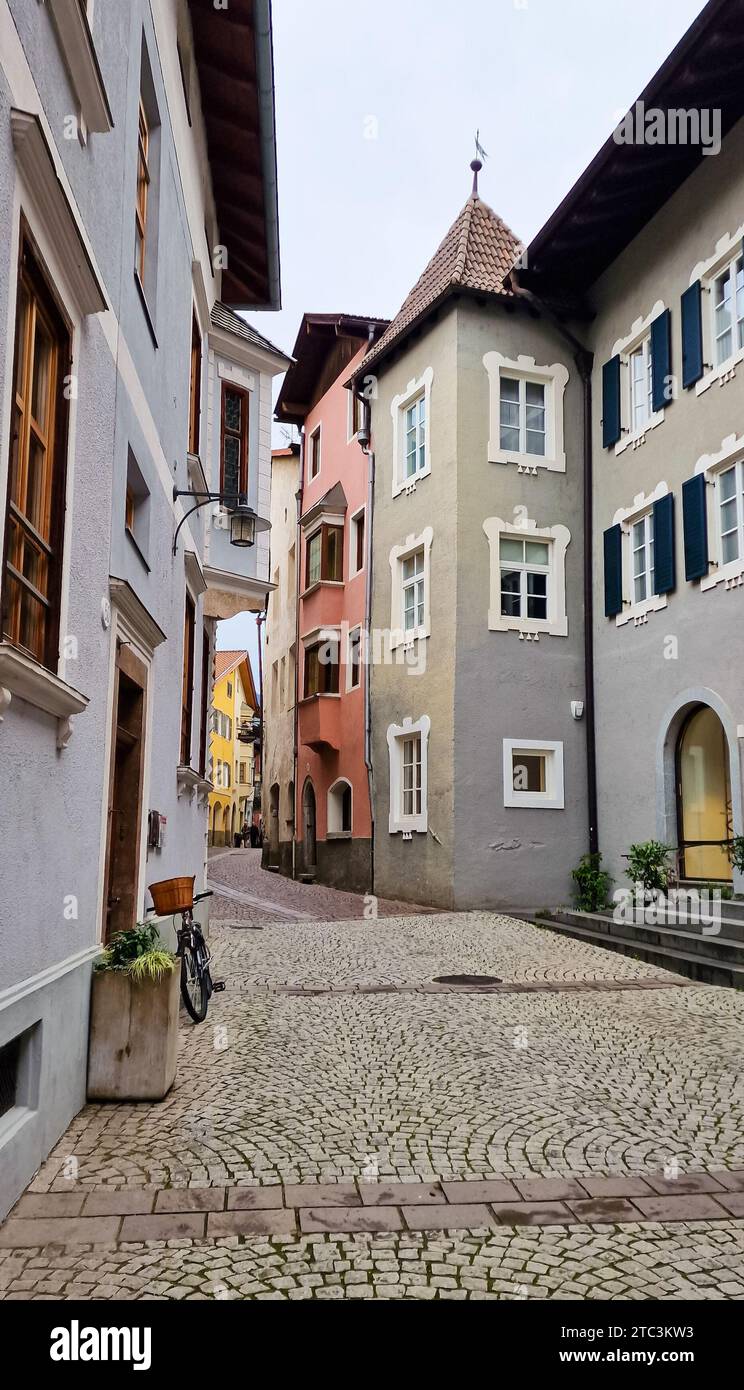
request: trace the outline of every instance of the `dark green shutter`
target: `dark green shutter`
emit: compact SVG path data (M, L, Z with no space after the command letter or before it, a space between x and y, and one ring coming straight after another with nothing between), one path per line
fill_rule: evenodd
M671 373L671 315L669 310L664 310L651 324L650 340L652 365L652 405L654 412L663 410L670 402L671 396L667 395L668 379Z
M622 594L622 531L620 525L615 525L604 532L604 572L605 594L605 615L611 617L621 612L623 607Z
M694 580L704 577L708 572L708 547L707 524L706 485L704 474L696 475L684 483L682 489L685 566L686 580Z
M603 447L607 448L612 446L620 439L621 431L620 396L620 355L616 355L602 366L602 411Z
M700 281L696 281L682 294L681 301L682 331L682 382L684 388L690 388L703 374L703 349L701 287Z
M674 501L673 494L669 493L654 502L653 515L654 537L654 593L659 594L669 593L675 586L675 543L674 520Z

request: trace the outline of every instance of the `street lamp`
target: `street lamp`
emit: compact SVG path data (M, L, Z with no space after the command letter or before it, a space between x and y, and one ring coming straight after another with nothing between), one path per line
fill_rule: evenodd
M179 532L183 524L196 510L210 502L220 503L230 509L230 544L240 548L248 548L254 544L257 534L270 529L271 522L260 517L256 513L248 504L247 496L243 493L209 492L195 492L191 489L181 490L174 486L173 491L174 502L180 497L189 497L195 501L195 505L183 516L176 529L173 545L173 554L177 554L177 541Z

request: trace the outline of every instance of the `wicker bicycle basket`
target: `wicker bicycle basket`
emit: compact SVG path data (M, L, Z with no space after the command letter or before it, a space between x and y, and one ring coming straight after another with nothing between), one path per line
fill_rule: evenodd
M149 889L156 912L160 917L183 911L193 907L195 875L164 880L150 885Z

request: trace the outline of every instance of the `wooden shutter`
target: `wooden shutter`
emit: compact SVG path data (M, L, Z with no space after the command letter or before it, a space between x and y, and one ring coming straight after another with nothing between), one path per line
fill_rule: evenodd
M698 280L683 293L681 299L682 333L682 382L685 389L693 385L703 374L703 351L701 282Z
M616 355L602 367L602 413L603 447L607 448L613 446L621 437L620 382L620 356Z
M663 410L670 402L671 397L667 395L667 382L671 372L671 315L669 310L664 310L651 324L650 340L652 364L652 407L655 412Z
M682 489L685 566L685 578L690 581L702 578L707 575L709 562L707 524L706 485L704 474L696 475L684 483Z
M621 612L623 607L622 586L622 530L619 524L604 531L604 573L605 595L605 615L611 617Z
M675 586L675 542L674 519L674 496L670 493L660 498L654 503L653 514L654 538L654 593L659 594L669 593Z

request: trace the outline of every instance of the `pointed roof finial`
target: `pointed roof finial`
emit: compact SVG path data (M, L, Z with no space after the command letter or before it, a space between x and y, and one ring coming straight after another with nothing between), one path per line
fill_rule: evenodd
M476 155L475 159L471 162L470 167L474 175L473 181L472 196L479 197L478 186L478 176L483 167L482 159L488 158L487 153L481 144L479 138L480 132L478 128L475 138L475 145Z

